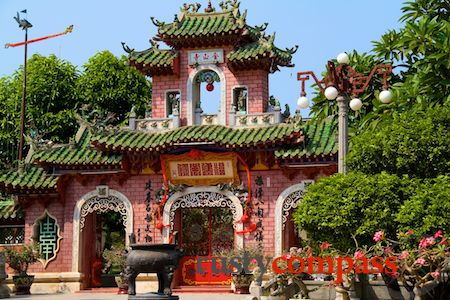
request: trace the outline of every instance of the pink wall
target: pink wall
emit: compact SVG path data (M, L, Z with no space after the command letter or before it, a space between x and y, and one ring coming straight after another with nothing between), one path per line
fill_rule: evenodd
M233 73L228 68L226 61L218 66L224 73L226 81L226 97L227 119L228 117L228 111L231 107L232 97L232 90L234 86L247 86L249 95L248 113L262 113L267 109L268 93L268 72L261 70L257 70L241 71ZM184 49L180 51L180 72L179 76L172 75L170 76L153 76L152 81L152 118L165 118L165 93L169 90L181 90L181 114L182 124L187 124L186 118L187 106L187 83L189 76L195 69L188 66L188 52L195 49ZM230 47L224 47L225 56L233 49ZM219 105L220 99L217 99Z
M131 202L133 207L134 221L134 233L141 229L141 236L140 243L145 243L144 239L146 224L144 219L146 215L145 202L146 195L145 186L146 182L151 179L154 191L163 185L162 175L140 175L131 177L120 186L115 180L100 183L95 176L91 176L85 185L83 185L73 177L70 179L65 192L65 206L57 202L52 202L47 208L50 213L56 217L63 237L60 249L56 259L48 264L47 268L44 270L41 264L37 263L30 268L30 272L68 272L72 271L72 248L73 230L72 223L75 206L82 196L95 190L96 186L102 184L107 184L110 188L123 193ZM303 173L299 172L292 180L288 180L279 170L271 170L267 171L251 171L252 177L253 191L256 191L255 180L257 176L262 176L264 184L263 191L264 211L265 215L263 220L264 234L263 244L266 252L270 254L274 252L274 238L275 234L274 213L276 201L279 196L286 188L303 180L317 178L309 178ZM39 203L39 199L36 199L31 206L26 209L25 227L26 235L26 241L29 241L32 234L32 226L36 219L43 214L45 209L43 205ZM152 236L154 244L162 241L159 230L152 228ZM255 244L254 233L250 233L245 235L245 244ZM240 175L242 181L246 182L245 172L241 172ZM267 186L267 178L270 178L270 187ZM257 218L254 216L252 222L256 222ZM318 176L322 176L320 171Z

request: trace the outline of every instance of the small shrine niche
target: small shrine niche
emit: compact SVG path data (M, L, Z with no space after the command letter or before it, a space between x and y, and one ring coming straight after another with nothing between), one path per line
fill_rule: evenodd
M204 114L203 113L217 116L220 112L220 106L218 112L217 105L219 104L217 100L218 93L220 93L221 87L221 81L219 75L214 71L208 69L199 72L195 77L193 81L192 96L192 101L195 114L199 114L194 121L194 124L201 124L200 114Z
M238 87L233 89L233 106L236 111L240 114L247 114L248 102L248 91L246 87Z
M170 117L173 116L175 111L179 114L180 102L181 95L180 91L168 91L166 94L166 117Z

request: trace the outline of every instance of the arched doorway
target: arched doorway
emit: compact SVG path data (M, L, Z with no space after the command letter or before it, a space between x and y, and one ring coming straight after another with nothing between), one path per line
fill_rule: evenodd
M102 251L99 247L104 246L104 237L102 234L102 229L98 227L103 224L102 219L106 213L114 213L123 227L126 246L129 242L127 237L132 233L133 223L133 213L131 203L124 195L117 191L108 188L108 186L98 186L96 190L86 194L78 201L74 209L73 228L72 272L78 272L84 274L82 288L91 287L93 283L93 278L99 276L93 270L98 270L98 266L92 266L95 264L99 264L98 259Z
M163 231L163 241L168 243L171 232L176 229L180 234L180 244L185 250L187 254L180 263L179 274L178 278L181 285L220 285L231 282L228 275L211 276L210 270L214 257L221 256L219 252L229 250L234 247L243 248L243 236L234 234L242 229L242 223L238 222L242 217L243 211L240 201L234 194L228 191L222 191L214 187L191 187L170 197L164 207L163 218L163 223L168 225ZM202 275L196 269L198 265L198 259L204 260L204 268L208 274Z
M298 246L299 238L299 233L297 232L292 219L292 213L301 201L306 190L306 186L314 182L313 180L305 180L300 183L292 186L283 191L277 199L275 210L275 255L277 256L281 255L283 251L288 249L293 246Z
M200 120L196 120L195 116L195 112L201 101L201 81L203 81L198 79L204 74L211 73L216 82L220 82L220 101L218 104L219 109L217 113L217 124L225 125L226 121L226 115L227 111L226 102L226 81L225 76L223 72L220 68L215 65L211 64L203 65L197 67L195 71L191 72L187 81L187 109L186 113L187 117L187 125L200 125Z

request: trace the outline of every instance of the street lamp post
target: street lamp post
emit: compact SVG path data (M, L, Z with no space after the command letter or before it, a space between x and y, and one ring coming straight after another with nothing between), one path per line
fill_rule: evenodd
M329 100L336 100L338 107L338 168L339 173L346 173L346 155L348 151L348 107L355 111L359 110L363 104L357 96L366 90L371 80L375 74L383 75L383 90L380 94L379 98L382 103L389 103L392 99L392 95L388 88L387 78L392 72L392 65L376 65L371 71L369 75L365 76L355 71L349 64L350 60L346 53L340 53L337 58L338 66L332 61L328 61L327 66L328 72L327 76L320 81L312 71L298 72L298 80L301 81L301 95L297 102L301 109L308 107L309 103L308 99L306 98L305 85L306 80L309 80L311 76L319 88L322 94ZM350 96L354 97L350 101Z

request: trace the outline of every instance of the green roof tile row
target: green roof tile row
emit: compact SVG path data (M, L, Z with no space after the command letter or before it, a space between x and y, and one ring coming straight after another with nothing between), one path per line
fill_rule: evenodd
M275 60L279 65L284 66L293 66L291 62L292 58L292 53L286 50L282 50L274 46L274 35L270 37L264 37L257 41L256 42L244 45L235 49L228 54L227 57L230 62L239 62L249 60L260 59L264 57L270 58Z
M324 156L337 154L338 148L338 144L336 140L337 134L337 127L336 123L330 120L320 122L309 122L305 124L304 130L306 137L306 141L295 147L280 148L274 152L275 156L279 159L289 159Z
M161 36L165 35L169 36L184 37L203 36L230 33L234 33L238 30L242 30L246 27L245 20L238 22L239 19L234 17L231 11L224 11L226 12L212 13L192 13L186 14L184 18L180 21L176 21L172 23L159 26L158 33Z
M4 190L9 191L25 191L31 189L37 191L52 191L52 190L56 191L58 177L53 175L48 175L45 170L39 167L31 165L26 167L24 171L20 173L17 169L8 171L0 175L0 186L4 187Z
M130 151L153 151L170 147L176 144L182 143L199 142L211 142L219 146L230 148L251 147L269 142L275 143L280 142L289 142L302 136L302 127L298 124L281 124L272 126L248 128L233 128L217 125L186 126L164 132L152 132L121 130L114 132L106 132L92 138L92 142L97 146L115 151L125 152Z
M92 133L87 129L85 129L77 143L72 146L66 145L55 148L37 151L33 157L36 163L41 164L59 165L82 166L94 166L98 165L105 166L120 166L122 158L121 154L106 154L93 148L91 144Z
M145 64L146 67L160 68L161 67L171 67L175 59L178 55L176 51L172 50L165 49L161 50L153 47L146 50L138 52L139 51L134 51L130 52L129 57L130 62L137 64Z
M167 36L173 38L182 38L212 36L228 34L234 34L239 33L248 27L245 21L246 14L240 15L239 10L233 9L235 10L226 10L219 12L202 13L185 11L171 23L167 24L163 22L153 21L158 27L158 36L163 37ZM248 33L254 33L253 31Z
M0 219L8 220L11 219L23 219L24 215L24 213L22 209L19 204L17 204L13 199L7 198L5 198L0 200Z

